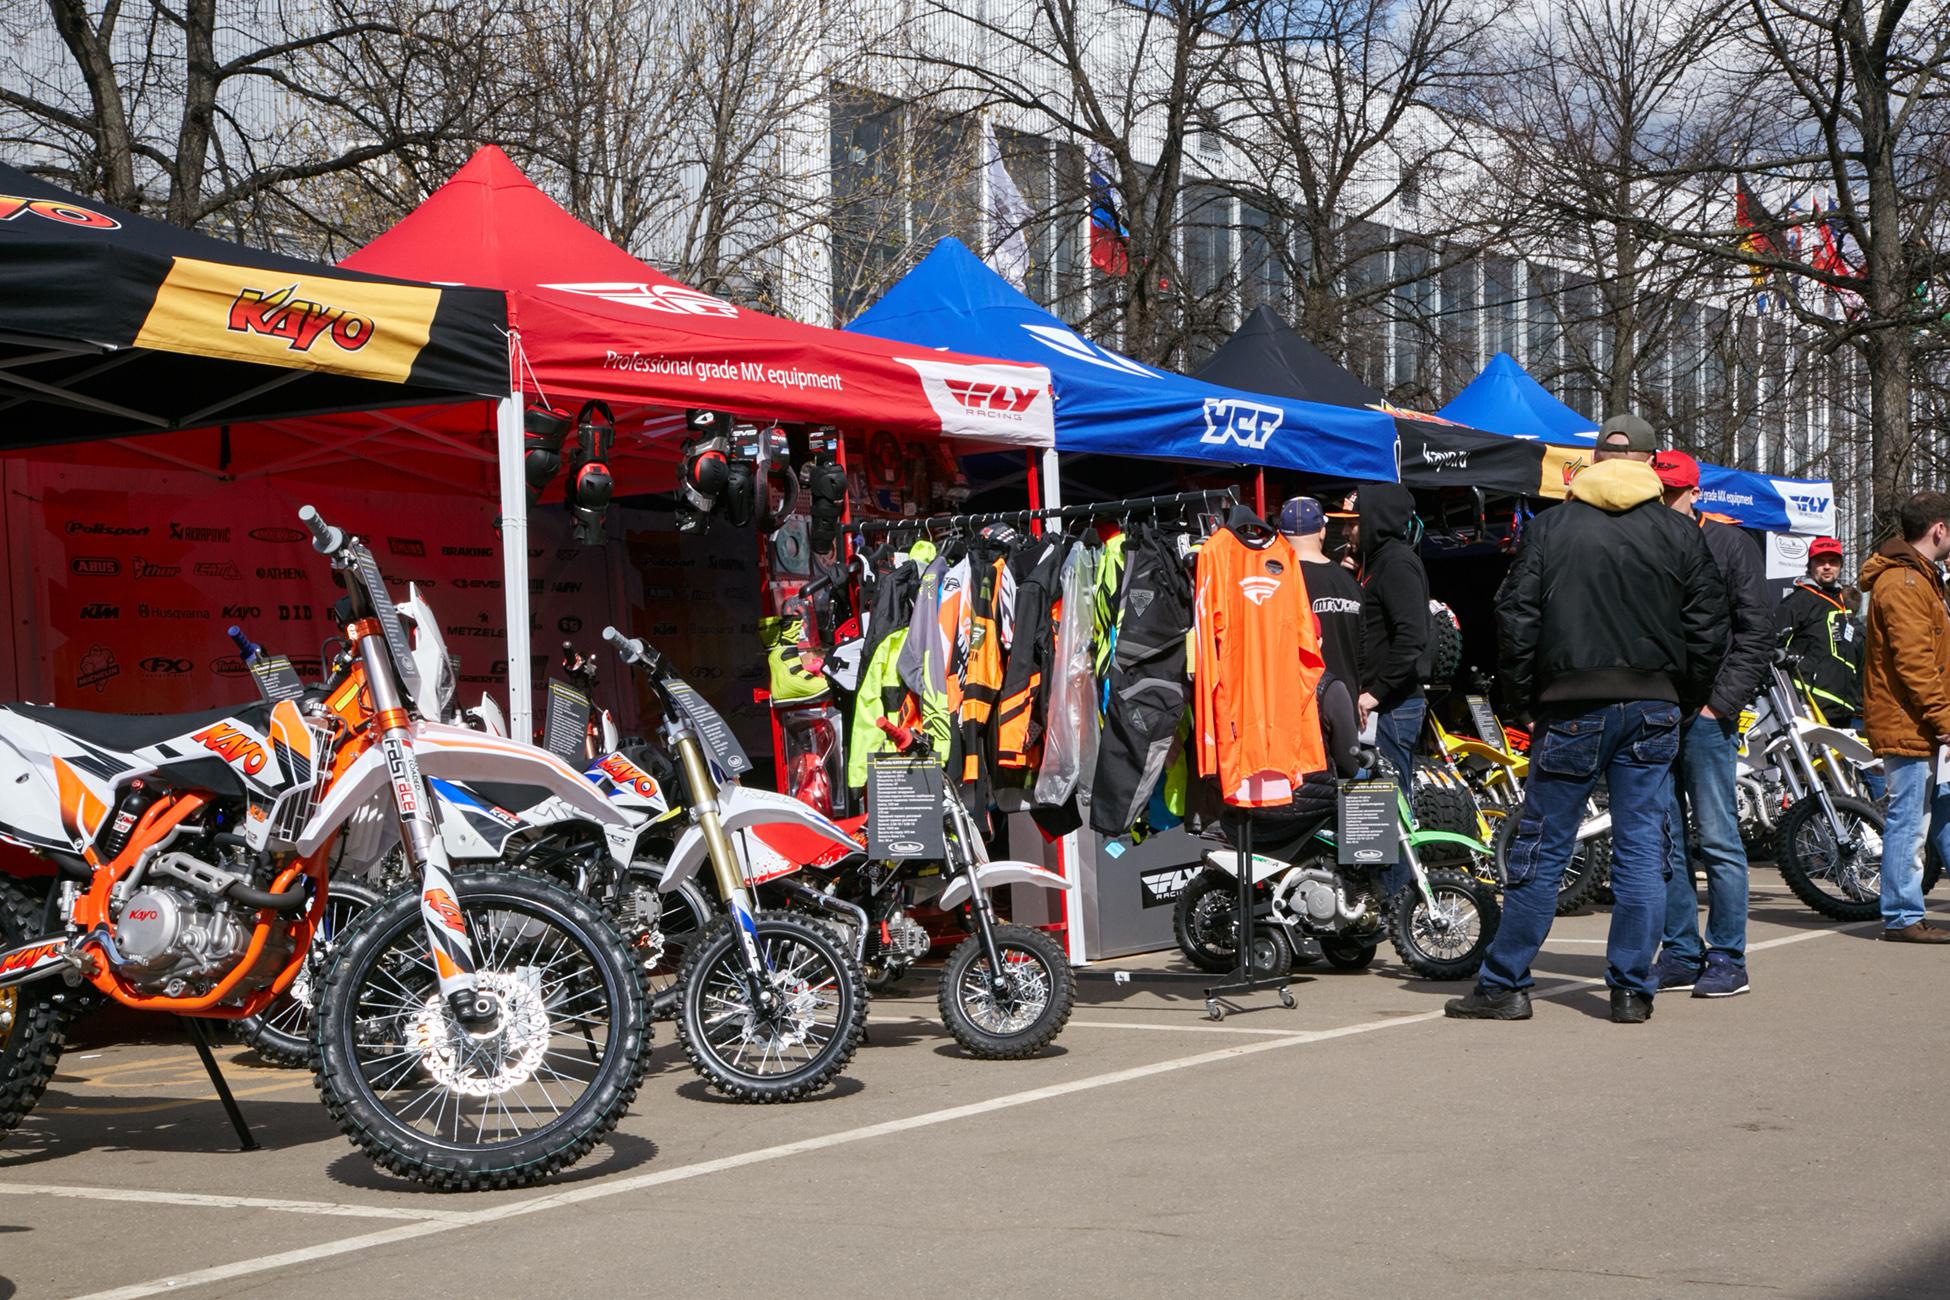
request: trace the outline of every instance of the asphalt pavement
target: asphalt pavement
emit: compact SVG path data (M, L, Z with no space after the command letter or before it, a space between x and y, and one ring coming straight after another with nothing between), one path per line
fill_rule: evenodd
M1934 1087L1950 1065L1939 998L1950 983L1950 950L1890 945L1814 916L1757 868L1751 922L1753 994L1721 1002L1664 996L1647 1026L1613 1026L1606 1016L1602 911L1560 920L1537 970L1542 998L1530 1023L1445 1022L1440 1002L1465 987L1411 979L1387 950L1369 972L1297 971L1294 1011L1261 992L1217 1025L1203 1018L1202 980L1164 954L1085 971L1074 1017L1054 1048L1037 1060L991 1064L963 1058L935 1018L931 971L876 1001L869 1037L846 1079L816 1100L787 1108L731 1105L705 1090L660 1025L655 1069L614 1139L552 1184L503 1194L433 1195L377 1171L335 1132L305 1074L267 1067L241 1046L220 1053L264 1150L240 1154L190 1046L169 1027L112 1043L85 1029L39 1111L0 1146L0 1296L525 1296L539 1294L791 1295L1700 1297L1753 1294L1840 1300L1950 1296L1949 1120Z

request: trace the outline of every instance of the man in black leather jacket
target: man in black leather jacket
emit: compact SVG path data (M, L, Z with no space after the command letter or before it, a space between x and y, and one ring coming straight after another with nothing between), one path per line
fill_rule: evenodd
M1664 928L1667 819L1682 713L1706 704L1725 653L1728 614L1725 586L1697 526L1663 505L1662 486L1647 463L1657 446L1652 428L1634 415L1608 419L1592 465L1572 479L1569 502L1541 514L1526 530L1522 551L1498 593L1501 671L1513 704L1536 715L1524 803L1509 858L1502 918L1473 993L1445 1005L1451 1018L1528 1019L1532 961L1551 928L1558 889L1590 791L1602 774L1609 782L1613 829L1613 911L1607 957L1613 1021L1636 1024L1649 1018L1657 985L1650 968Z

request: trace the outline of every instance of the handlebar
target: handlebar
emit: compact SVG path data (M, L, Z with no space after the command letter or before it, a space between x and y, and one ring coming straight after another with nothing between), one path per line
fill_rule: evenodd
M916 736L912 728L900 725L885 717L875 719L877 725L892 741L896 750L904 753L913 748L916 742Z
M346 539L343 531L325 522L315 507L308 504L301 507L298 513L300 521L305 524L312 534L314 549L321 554L335 557L344 547Z
M603 638L612 645L625 662L642 667L653 680L659 679L665 670L665 661L663 655L640 639L625 637L615 626L606 626L603 632Z
M232 625L227 630L227 634L238 650L241 658L247 664L253 663L263 652L263 647L252 641L246 636L239 625Z

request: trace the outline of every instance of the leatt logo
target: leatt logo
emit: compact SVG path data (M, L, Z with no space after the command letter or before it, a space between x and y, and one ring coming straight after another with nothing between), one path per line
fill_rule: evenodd
M181 565L169 565L150 563L137 556L132 560L132 576L138 579L171 578L181 576Z
M228 526L220 527L194 526L183 525L172 522L169 526L169 535L172 540L199 542L229 542L232 529Z
M944 381L946 388L959 404L970 411L994 414L1020 414L1032 406L1042 390L1031 387L1021 387L949 379Z
M289 351L309 352L320 337L328 333L334 343L347 352L357 351L370 342L376 327L370 319L297 296L296 282L278 290L268 292L246 287L231 304L227 328L233 332L262 335L285 340Z
M255 776L263 770L269 760L262 746L248 734L241 732L226 723L216 723L190 737L232 764L241 767L247 775Z
M1204 403L1205 431L1201 436L1201 442L1220 445L1230 442L1250 450L1262 450L1283 422L1284 412L1280 408L1232 398L1207 398Z
M1261 606L1279 590L1280 582L1275 578L1253 576L1240 579L1240 585L1246 598L1256 606Z

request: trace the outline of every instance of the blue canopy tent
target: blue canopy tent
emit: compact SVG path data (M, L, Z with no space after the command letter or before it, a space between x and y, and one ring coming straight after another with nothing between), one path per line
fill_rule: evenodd
M1393 418L1379 411L1352 409L1225 388L1145 365L1086 340L1006 282L959 241L946 237L905 277L846 328L892 340L1047 366L1055 398L1056 448L1060 451L1282 467L1327 478L1354 481L1397 480L1396 428Z
M1547 443L1546 482L1549 486L1551 461L1572 465L1587 457L1595 441L1597 425L1550 394L1509 355L1501 352L1437 414L1445 418L1511 437ZM1699 508L1731 517L1744 527L1761 531L1813 535L1832 534L1836 527L1833 489L1829 481L1783 478L1702 463Z

